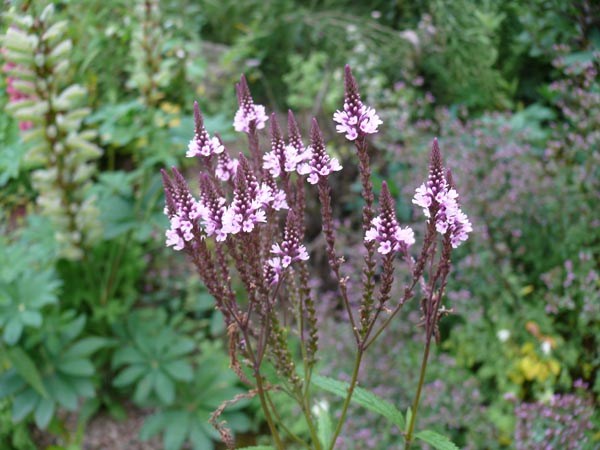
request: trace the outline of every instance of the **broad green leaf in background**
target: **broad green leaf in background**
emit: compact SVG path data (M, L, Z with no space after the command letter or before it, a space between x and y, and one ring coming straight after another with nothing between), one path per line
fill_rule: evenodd
M9 359L14 368L24 380L40 394L44 397L48 396L47 392L43 385L42 378L35 364L28 354L19 347L15 347L8 350Z

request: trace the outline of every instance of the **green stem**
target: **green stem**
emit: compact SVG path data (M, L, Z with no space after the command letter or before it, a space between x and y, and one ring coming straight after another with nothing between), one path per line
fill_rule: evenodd
M348 390L348 393L345 400L342 408L342 412L334 433L328 450L333 450L336 442L337 438L340 434L344 424L347 412L352 396L358 380L358 376L360 367L362 360L364 349L360 343L354 365L352 376Z
M259 397L264 414L270 431L275 443L277 450L285 450L285 448L274 423L267 402L263 383L261 374L257 367L255 367L255 377L257 384L257 388Z
M411 446L412 442L418 409L427 366L431 343L431 339L432 337L430 332L427 333L425 349L422 360L417 391L412 406L412 412L408 430L406 434L405 446L405 450L409 450Z

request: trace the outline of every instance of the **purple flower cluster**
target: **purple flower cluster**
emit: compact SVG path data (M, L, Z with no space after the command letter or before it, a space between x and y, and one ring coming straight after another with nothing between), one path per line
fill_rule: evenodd
M279 190L275 190L266 183L259 183L254 175L246 158L241 154L239 160L239 169L236 176L233 200L231 205L224 212L222 218L222 232L226 234L236 234L241 231L246 232L251 232L257 224L266 222L266 214L265 207L269 206L276 210L287 209L288 207L283 191Z
M170 179L167 174L163 171L163 178L165 186L166 200L165 213L168 217L170 222L170 227L166 232L166 245L171 246L176 250L181 250L185 247L185 243L191 241L194 237L198 230L197 219L204 215L205 207L192 196L182 175L174 168L174 180Z
M252 127L259 130L264 128L268 118L266 114L264 106L254 104L245 78L242 74L241 81L236 86L236 91L240 107L239 108L235 115L233 124L236 131L241 132L250 133Z
M357 84L352 74L349 66L345 66L345 96L343 110L339 110L334 113L333 119L337 123L336 130L339 133L345 133L345 137L350 141L354 141L360 136L377 133L379 125L383 123L373 108L365 106L361 100Z
M271 248L271 254L276 255L267 261L268 266L267 270L270 274L270 283L274 284L278 282L283 271L293 263L299 261L305 261L310 259L305 246L301 244L299 228L296 216L293 211L289 211L288 214L282 244L274 243Z
M589 433L593 428L591 419L593 414L593 407L589 402L577 395L571 394L553 396L549 402L523 403L516 407L515 412L517 420L514 437L516 450L545 450L550 449L573 450L589 448L585 445L590 443Z
M267 170L273 178L279 177L283 172L288 173L296 172L298 167L310 160L312 155L312 150L303 146L302 142L290 135L289 142L287 145L281 135L276 117L272 113L271 122L271 133L272 137L271 144L271 151L267 153L263 156L263 169Z
M342 168L337 158L330 157L325 150L325 146L321 132L315 119L313 119L311 130L311 145L304 153L311 156L308 162L302 162L297 167L298 174L303 175L308 175L307 180L310 184L317 184L321 180L325 180L327 176L336 171L340 171Z
M196 128L194 137L190 141L188 145L188 150L186 154L187 157L201 156L206 157L222 154L224 150L224 146L220 141L218 137L210 137L206 129L205 129L197 101L195 102L194 107Z
M215 175L218 179L222 181L226 181L233 180L236 174L239 165L239 161L235 158L232 159L226 152L221 152L218 156L217 164L215 170Z
M372 227L366 232L365 241L375 241L379 243L378 252L384 255L394 252L404 251L410 246L415 243L414 232L410 227L401 228L398 223L392 197L386 182L383 182L380 200L381 213L373 219L371 223Z
M449 234L452 247L455 248L468 239L468 235L472 230L472 226L466 214L458 206L458 194L448 181L443 169L440 151L437 139L434 139L428 181L417 188L413 199L413 203L423 208L425 216L434 220L437 231L443 235Z

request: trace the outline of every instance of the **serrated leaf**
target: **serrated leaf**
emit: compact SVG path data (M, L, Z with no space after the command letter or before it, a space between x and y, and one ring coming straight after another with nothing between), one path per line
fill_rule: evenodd
M46 399L42 398L39 402L35 410L34 417L37 427L41 429L45 429L51 420L55 410L55 402L50 399Z
M424 430L415 434L415 438L423 441L432 446L438 450L460 450L458 446L457 446L446 437L436 432L429 430Z
M404 430L405 424L404 418L401 412L393 405L389 401L384 400L367 390L357 386L354 390L351 401L356 404L360 405L366 409L381 415L397 426L400 430ZM349 387L348 383L339 381L325 376L315 375L312 380L314 385L328 392L332 393L341 397L346 398Z
M28 354L19 347L15 347L8 350L8 356L11 363L16 371L32 388L44 397L48 397L48 394L45 388L40 374L35 364Z

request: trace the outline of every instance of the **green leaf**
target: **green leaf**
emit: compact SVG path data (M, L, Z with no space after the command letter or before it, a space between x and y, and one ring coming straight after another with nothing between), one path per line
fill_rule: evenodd
M147 370L146 366L136 364L126 368L122 371L115 377L113 381L113 385L117 387L123 387L128 385L132 383L142 376Z
M165 450L179 450L183 444L187 436L190 418L189 414L182 412L177 412L170 415L169 419L169 423L166 428L163 440Z
M26 310L21 313L20 317L23 324L33 327L38 328L42 325L42 317L39 311Z
M67 410L74 411L78 405L76 392L70 385L70 384L63 379L57 374L48 379L47 387L53 398Z
M164 403L168 405L174 401L175 395L175 388L173 383L169 377L165 373L161 371L157 371L154 382L154 389L160 399Z
M10 345L16 344L19 340L21 336L23 328L23 325L19 318L13 317L6 326L4 330L3 337L6 343Z
M173 361L169 361L162 366L165 371L173 378L177 380L184 381L191 381L193 378L193 370L191 365L187 361L183 360L177 360Z
M146 361L144 357L138 350L131 346L127 346L120 349L115 352L112 359L111 364L113 368L116 368L127 363L131 364L134 363L143 363Z
M160 432L166 425L165 417L164 413L160 412L151 416L145 420L142 427L140 431L140 439L145 441L151 438Z
M8 356L14 368L29 385L35 389L38 393L44 397L48 397L48 393L44 387L41 376L35 364L28 354L19 347L15 347L8 350Z
M435 449L440 450L460 450L458 446L457 446L446 437L436 432L429 430L425 430L415 434L415 438L419 439L434 447Z
M80 340L73 345L64 353L64 357L68 359L76 357L85 357L90 355L100 349L108 346L114 343L110 339L99 337L89 337Z
M57 369L61 372L69 375L78 376L90 376L95 373L95 369L93 365L89 360L85 359L75 359L61 362Z
M4 398L15 393L25 387L26 383L22 377L13 369L8 370L0 375L0 399Z
M95 390L94 385L91 378L77 378L73 377L69 380L71 384L78 396L90 398L95 395Z
M400 430L404 430L405 424L404 418L401 412L395 406L379 397L367 390L356 386L351 401L356 404L360 405L366 409L381 415L397 426ZM326 391L332 393L341 397L346 398L349 387L348 383L339 381L325 376L316 375L312 378L312 382L317 386Z
M319 409L316 415L317 417L317 426L318 438L322 445L322 446L327 448L330 444L332 437L333 432L332 423L329 413L326 408L319 408Z
M27 390L19 394L14 398L13 402L12 415L13 421L18 422L25 418L35 407L40 398L36 393L36 392L28 388Z
M154 379L155 375L154 372L146 374L137 384L134 393L134 401L138 403L143 403L147 399L150 392L154 383Z
M45 429L49 423L54 413L55 409L55 403L52 399L47 399L42 398L38 404L34 416L35 422L38 428Z
M196 426L192 425L190 432L190 440L194 450L210 450L214 448L214 444L210 437L205 434L202 428L199 424L195 424Z

